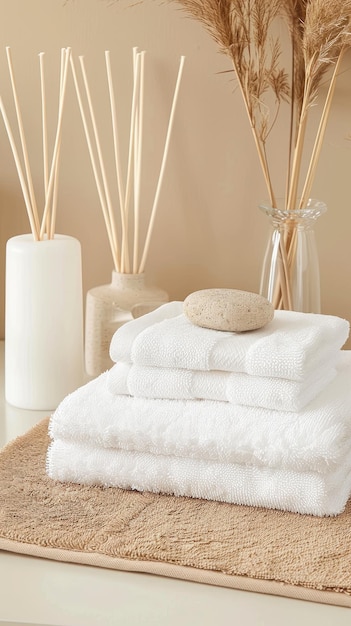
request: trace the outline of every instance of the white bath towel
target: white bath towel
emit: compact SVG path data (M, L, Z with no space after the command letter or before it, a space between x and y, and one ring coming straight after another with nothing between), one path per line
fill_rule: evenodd
M157 310L124 325L115 332L110 345L110 357L115 362L120 361L131 362L138 365L196 370L218 370L240 372L258 376L276 377L297 380L301 380L324 362L331 358L346 342L349 332L349 321L334 316L300 313L289 311L275 311L274 320L261 329L242 333L222 332L199 327L193 324L181 313L182 303L172 302L162 306Z
M49 448L47 459L47 472L51 478L65 482L70 481L89 485L94 484L161 493L200 498L253 506L260 506L319 516L327 516L339 514L343 511L351 490L350 453L341 467L324 475L313 472L299 472L222 463L110 449L105 449L55 440Z
M302 381L256 376L251 376L247 374L218 371L197 371L182 369L149 367L134 365L120 361L109 370L107 377L107 387L110 392L116 395L131 395L135 397L173 399L201 399L225 401L235 404L279 410L292 411L300 411L320 393L336 376L335 364L337 359L333 358L333 362L329 361L314 371Z
M80 443L164 455L179 456L230 463L245 463L253 465L293 469L301 471L328 471L331 466L336 467L351 447L351 351L341 351L337 377L318 397L299 413L233 405L229 403L204 400L175 400L143 399L126 396L114 396L107 389L107 372L66 397L52 416L50 422L50 437Z

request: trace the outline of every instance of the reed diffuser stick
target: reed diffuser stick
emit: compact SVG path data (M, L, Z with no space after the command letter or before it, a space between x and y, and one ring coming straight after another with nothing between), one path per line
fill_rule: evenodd
M36 230L39 230L40 226L38 212L35 197L33 183L26 142L22 118L16 85L10 47L6 47L7 60L14 100L18 126L20 137L25 168L29 195L32 208L32 212L36 226Z
M64 62L62 96L60 99L59 106L58 121L51 165L48 185L47 196L45 203L42 219L40 233L40 239L42 239L44 235L47 216L50 210L50 204L54 185L56 165L59 153L59 149L61 138L63 116L64 104L66 89L67 76L68 72L69 60L71 53L71 49L66 47L65 54L65 60Z
M105 56L107 75L109 92L112 126L113 134L114 152L116 171L119 200L120 209L124 206L125 198L120 152L119 132L118 129L116 107L115 95L111 67L110 52L105 50Z
M6 110L1 97L0 98L0 109L8 136L14 159L23 195L30 224L31 231L35 240L39 242L39 234L37 225L33 211L25 178L13 135L6 111Z
M98 170L92 142L83 103L78 81L73 57L71 56L70 61L71 69L76 93L86 139L92 167L99 198L111 251L115 268L118 273L120 270L120 266L116 249L114 245L114 238L112 235L105 195L103 187Z
M47 196L49 174L48 157L48 148L47 125L46 97L45 88L45 81L44 58L45 54L43 52L39 54L40 73L41 95L42 121L42 132L43 154L43 165L44 191L44 195L45 201ZM46 225L47 233L50 229L50 221L48 217Z
M140 178L138 171L139 132L140 112L141 85L142 81L141 72L142 74L142 69L141 56L140 58L140 73L137 97L136 113L135 117L134 138L133 160L134 164L134 172L133 176L134 190L133 217L134 222L133 235L133 256L132 271L136 273L135 266L136 244L138 237L139 224L138 222L139 214L139 208L138 203L139 203L138 178ZM136 72L136 62L138 54L138 47L133 47L133 80Z
M174 94L169 121L164 151L159 176L154 201L152 209L148 228L143 253L138 272L140 273L144 272L147 257L149 250L151 238L157 211L159 199L166 163L174 120L176 107L185 60L185 56L181 56L178 74Z
M142 158L143 136L144 104L144 95L145 51L140 53L140 74L139 97L139 101L136 122L135 135L136 139L135 144L135 181L134 204L134 230L133 253L133 273L138 273L139 257L139 231L140 205L141 183L141 170Z
M113 208L106 171L105 165L103 157L97 124L88 81L84 61L84 57L80 55L79 59L86 93L95 141L98 157L105 193L110 224L113 243L117 250L118 242L116 234L116 228Z
M55 229L56 223L57 210L58 196L58 186L59 170L60 160L61 140L61 136L60 138L55 168L51 211L48 228L48 236L51 240L54 236ZM61 50L60 72L59 91L59 109L60 111L61 102L63 97L64 91L64 78L65 56L65 50L63 47Z
M129 244L128 240L129 230L128 225L130 202L132 187L132 171L134 140L138 102L138 97L140 74L140 57L137 53L136 58L133 85L131 112L128 158L125 203L123 209L124 224L122 236L122 258L121 262L122 272L130 273L129 248Z

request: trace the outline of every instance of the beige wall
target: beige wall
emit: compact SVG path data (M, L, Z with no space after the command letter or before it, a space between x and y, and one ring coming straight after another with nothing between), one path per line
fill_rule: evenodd
M147 50L146 101L147 138L143 175L144 222L150 206L157 176L172 93L180 55L187 57L167 167L147 270L150 280L169 291L171 299L181 299L196 289L215 286L257 290L267 225L256 207L266 194L241 100L231 74L221 72L230 67L226 58L218 54L216 46L199 25L190 20L174 5L150 0L134 7L135 0L112 3L107 0L0 0L0 92L13 118L11 94L6 63L5 45L11 45L36 189L40 189L42 172L40 153L40 107L37 54L43 50L54 81L47 100L52 122L56 113L56 87L59 50L63 46L71 46L75 57L84 53L88 74L94 76L92 86L102 137L108 137L110 132L105 111L107 91L104 70L104 50L110 49L117 85L120 116L123 122L122 145L126 151L128 114L130 101L131 53L133 45ZM329 209L318 225L317 233L322 279L323 311L351 319L351 144L344 139L351 130L351 101L350 74L346 72L340 78L313 194L327 202ZM76 236L82 244L85 289L109 281L112 264L72 81L70 76L64 127L57 231ZM5 245L8 238L29 229L17 175L4 127L0 119L0 140L1 334L3 330ZM282 123L271 138L270 151L278 195L284 194L284 148Z

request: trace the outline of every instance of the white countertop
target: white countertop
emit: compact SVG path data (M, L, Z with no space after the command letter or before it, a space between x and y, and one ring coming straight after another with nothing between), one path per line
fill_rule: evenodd
M69 564L13 554L0 551L0 624L13 624L67 626L107 626L119 624L123 626L205 626L235 624L242 626L293 626L299 625L324 626L349 626L351 622L351 611L348 609L254 593L228 589L145 574L130 573L73 564ZM19 410L5 403L3 391L3 354L4 344L0 341L0 446L27 430L47 414L42 412Z

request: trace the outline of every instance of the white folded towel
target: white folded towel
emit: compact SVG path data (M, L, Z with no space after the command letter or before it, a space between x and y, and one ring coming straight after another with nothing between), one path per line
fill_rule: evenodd
M340 351L337 377L304 410L298 413L232 405L231 403L205 400L186 400L148 399L112 395L107 388L107 372L66 397L51 417L49 429L52 438L105 447L206 460L299 470L327 472L332 465L336 468L351 446L351 351Z
M336 316L311 314L288 311L275 311L274 320L261 329L242 333L223 332L199 327L191 323L182 312L182 303L171 302L142 317L127 323L117 330L112 339L110 346L110 357L115 362L120 361L131 362L138 365L196 370L217 370L247 373L251 375L301 380L324 362L328 361L345 343L349 334L349 322Z
M107 388L114 395L131 395L136 397L172 399L203 399L225 401L235 404L279 410L292 411L300 411L320 393L336 376L335 358L317 369L301 381L297 381L269 377L251 376L247 374L218 371L196 371L183 369L150 367L134 365L120 361L109 370L107 377Z
M260 468L241 465L149 454L112 449L105 449L56 440L49 447L47 458L47 473L54 480L116 487L214 500L245 505L260 506L319 516L337 515L343 511L351 490L350 453L341 467L324 475L313 472L286 471L279 469Z

